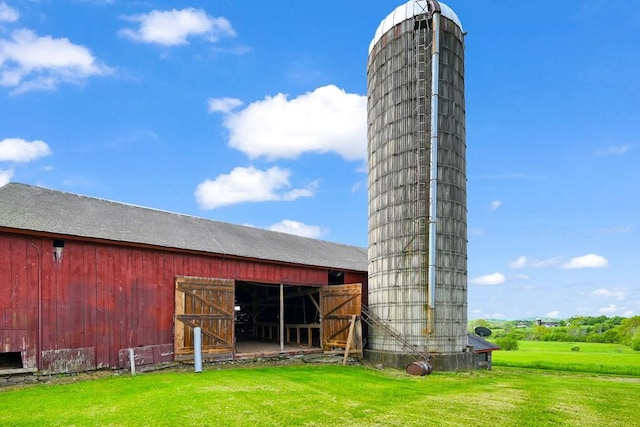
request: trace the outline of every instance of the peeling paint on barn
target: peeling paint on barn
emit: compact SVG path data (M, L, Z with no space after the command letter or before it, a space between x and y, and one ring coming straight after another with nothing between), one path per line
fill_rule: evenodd
M80 348L42 351L42 373L47 374L72 373L95 370L95 351L93 347Z

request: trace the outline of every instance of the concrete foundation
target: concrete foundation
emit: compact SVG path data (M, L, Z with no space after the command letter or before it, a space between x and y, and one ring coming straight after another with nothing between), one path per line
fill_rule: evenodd
M429 362L432 364L434 371L461 371L478 369L473 352L459 352L461 353L439 354L433 354ZM420 356L411 354L403 353L384 352L364 349L364 357L373 364L381 364L386 367L390 367L400 369L404 369L413 362L420 359Z

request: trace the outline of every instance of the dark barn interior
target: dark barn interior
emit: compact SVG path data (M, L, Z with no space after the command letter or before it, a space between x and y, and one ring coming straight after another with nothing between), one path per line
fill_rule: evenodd
M274 285L237 281L236 285L235 306L235 322L236 354L251 353L257 346L251 344L262 343L273 343L271 350L277 353L280 349L280 317L282 311L284 315L285 345L320 349L321 345L320 338L319 287L282 285L282 299L280 285ZM262 345L263 352L266 347ZM281 309L281 300L283 304Z
M290 350L297 349L309 351L322 350L320 295L320 286L282 285L282 296L280 285L245 281L235 281L235 313L234 317L235 333L235 353L240 357L257 353L276 353L280 351L280 317L282 312L284 320L282 325L285 333L283 344ZM328 274L328 286L344 284L344 273L330 270Z

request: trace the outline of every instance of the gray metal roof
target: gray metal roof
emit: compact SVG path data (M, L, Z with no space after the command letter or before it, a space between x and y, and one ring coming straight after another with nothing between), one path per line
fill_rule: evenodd
M468 334L469 344L474 347L474 352L477 353L488 352L493 351L500 350L500 347L474 334L470 333Z
M289 234L216 221L95 198L16 183L10 183L0 188L0 227L70 236L101 239L243 257L363 272L367 272L367 249L359 247L306 238Z

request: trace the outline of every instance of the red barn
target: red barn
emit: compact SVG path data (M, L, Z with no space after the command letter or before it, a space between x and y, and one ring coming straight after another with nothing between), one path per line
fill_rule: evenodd
M199 326L202 331L202 350L204 359L231 359L253 354L313 351L344 347L347 340L351 316L360 314L361 295L366 295L367 273L367 251L362 248L146 208L15 183L0 187L0 373L40 372L61 373L128 366L130 353L138 365L193 358L193 328Z

